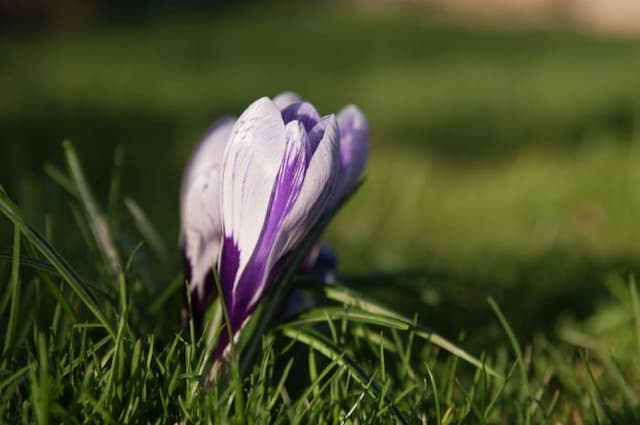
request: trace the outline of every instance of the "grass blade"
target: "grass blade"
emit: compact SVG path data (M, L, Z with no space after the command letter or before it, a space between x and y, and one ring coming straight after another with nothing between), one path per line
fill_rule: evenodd
M384 401L390 409L397 422L403 424L408 424L408 422L399 410L388 397L383 397L380 388L364 370L349 356L343 352L322 334L309 330L299 329L286 325L281 328L281 332L286 336L302 343L319 352L329 359L337 362L337 364L347 369L357 382L376 400L384 399Z
M502 327L506 334L514 352L518 363L518 369L520 373L520 377L522 382L522 391L525 398L529 399L531 395L527 368L517 339L506 318L497 304L490 296L487 301L498 318ZM524 409L525 419L525 423L528 424L530 420L529 415L529 409Z
M134 220L135 226L149 246L160 259L164 262L168 261L169 255L167 250L159 234L143 210L133 199L126 197L123 201Z
M638 299L637 287L634 276L629 281L629 288L631 299L633 312L635 333L637 348L639 354L640 352L640 303Z
M20 260L20 266L30 268L37 272L41 272L60 277L62 277L56 268L46 261L30 255L21 255ZM82 284L90 288L97 293L105 297L110 297L111 295L108 291L94 283L86 280L82 280ZM0 261L4 261L13 262L13 255L0 254Z
M124 148L120 145L116 147L114 154L113 169L110 182L107 212L110 222L111 229L118 229L119 219L117 204L118 206L118 201L121 197L121 183L122 169L124 161Z
M438 391L434 376L427 362L424 362L426 368L428 376L432 391L433 391L435 411L436 411L436 425L442 425L442 417L440 407L440 403Z
M78 190L79 197L84 208L93 234L99 247L101 252L110 268L113 275L116 276L122 271L122 266L120 261L118 252L115 246L108 223L104 216L100 211L95 201L84 176L81 165L73 148L69 141L65 141L63 145L68 168L71 176Z
M48 241L35 230L27 224L18 208L9 198L5 192L0 192L0 212L8 218L14 225L18 227L27 240L31 242L38 252L57 270L60 275L87 308L107 331L113 337L115 337L115 333L111 325L97 305L97 298L90 287L81 280L73 269L61 255L50 245Z
M236 411L236 416L239 422L240 423L244 423L244 417L245 413L244 406L244 397L241 376L240 374L237 348L230 318L224 299L222 296L220 304L228 336L231 359L231 367L235 389ZM221 282L216 271L213 271L214 275L214 279L218 293L222 294ZM216 370L216 365L214 364L212 368L212 372Z
M370 320L372 324L378 323L384 326L384 322L389 326L402 330L412 330L419 337L427 340L437 346L462 359L468 363L480 369L486 368L487 373L495 377L502 379L501 375L491 368L487 368L485 364L481 361L445 338L429 330L421 324L417 324L412 320L348 288L336 284L334 285L312 285L307 288L309 289L323 293L327 298L347 305L356 307L361 310L357 313L350 314L356 314L362 319Z
M37 367L35 364L31 369L32 400L38 424L47 424L49 421L51 388L49 380L49 374L46 339L45 334L39 331L36 336L37 360ZM36 367L38 372L36 375Z
M19 275L20 259L20 239L21 235L17 224L14 228L13 253L12 266L10 282L11 299L9 316L3 349L3 353L6 354L11 346L17 324L19 311L18 310L20 295Z

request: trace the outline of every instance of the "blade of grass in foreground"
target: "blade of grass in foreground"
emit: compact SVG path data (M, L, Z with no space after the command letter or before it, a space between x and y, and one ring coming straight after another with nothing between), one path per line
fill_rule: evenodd
M112 337L115 337L115 333L111 325L97 305L97 298L90 287L81 280L73 269L67 262L49 243L45 238L40 235L37 231L27 224L18 208L9 198L5 192L0 191L0 212L4 215L19 229L25 237L48 262L57 270L60 275L87 308Z
M394 327L401 330L411 330L419 337L424 339L478 368L484 368L489 375L502 379L501 375L491 368L487 367L484 363L450 341L408 318L374 301L367 299L365 296L345 287L337 285L310 285L305 288L321 292L329 299L360 309L357 313L361 319L370 321L370 323ZM333 311L334 315L339 312L348 313L343 309L334 310Z
M230 352L230 363L232 374L232 379L235 387L236 417L239 423L244 423L245 419L244 397L239 365L237 348L230 318L230 317L224 301L220 303L228 336ZM221 282L216 271L214 271L214 280L218 293L222 294ZM215 366L211 369L214 371Z
M55 275L58 274L57 270L48 263L39 259L28 256L22 255L19 260L21 266L30 268L36 271L40 271ZM14 255L0 254L0 261L13 262L14 260Z
M30 255L21 255L20 260L20 266L29 268L37 272L49 274L56 276L60 276L58 270L46 261ZM111 295L108 291L94 283L83 279L82 283L101 295L109 298ZM13 255L0 254L0 261L13 262Z
M20 258L20 231L17 225L14 227L13 256L10 283L11 299L9 315L3 350L5 355L11 346L15 331L18 319L18 309L20 294L19 276Z
M527 367L524 360L518 341L506 318L497 304L490 296L487 301L498 318L508 338L517 359L522 383L522 393L523 397L529 400L531 396L531 392L529 384ZM529 409L524 409L524 424L530 424L530 414Z
M408 424L408 422L399 410L388 397L384 397L379 387L367 373L352 359L323 335L314 331L295 328L284 324L281 328L282 333L288 337L307 345L322 354L329 359L337 362L337 364L347 369L354 378L374 399L379 400L383 398L385 403L390 409L395 419L402 424Z

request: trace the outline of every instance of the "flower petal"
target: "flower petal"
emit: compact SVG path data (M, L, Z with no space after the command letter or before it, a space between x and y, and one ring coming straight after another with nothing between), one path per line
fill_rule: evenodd
M307 102L299 102L293 103L282 109L282 116L285 123L288 123L295 120L302 122L307 132L308 132L317 124L320 119L320 115L319 114L313 105Z
M232 299L233 289L252 256L266 221L273 190L285 154L286 142L285 127L279 110L271 100L265 97L254 102L240 117L233 128L222 165L222 209L224 236L219 269L222 288L229 307Z
M287 91L280 94L273 98L273 101L275 104L281 111L291 104L301 102L299 95L294 92Z
M293 208L282 225L281 238L276 245L276 250L284 254L289 252L306 237L318 221L332 206L331 202L333 193L337 187L340 170L340 137L338 125L334 115L324 117L318 125L325 127L324 134L311 158L300 193Z
M340 186L337 193L338 201L351 192L358 182L363 172L367 161L369 148L369 139L368 124L365 116L356 106L350 105L342 109L338 116L338 122L340 127L341 145L340 144L342 168L340 180Z
M324 138L325 134L327 128L331 122L330 116L325 116L320 118L316 125L313 127L309 133L309 141L312 153L314 153L320 141Z
M222 253L220 277L223 285L223 296L229 312L232 331L237 335L245 324L272 280L275 268L279 265L278 260L282 260L278 251L273 248L274 242L281 232L282 221L293 205L300 191L309 156L307 135L301 123L293 121L286 126L286 147L284 157L276 179L263 229L251 258L244 267L240 268L240 252L234 238L225 236ZM228 348L229 336L225 327L220 335L214 356L214 362L222 357ZM226 282L230 279L235 279L232 290Z
M181 188L181 244L186 260L186 277L194 294L194 304L198 304L205 296L204 292L206 276L215 264L218 257L222 232L222 224L219 208L220 167L227 142L235 119L231 117L225 117L214 123L195 150L191 157L184 176Z
M253 310L271 281L272 271L277 261L282 258L283 253L276 244L281 238L286 229L285 223L288 216L294 207L301 192L310 155L308 148L308 137L301 123L294 121L286 125L286 148L282 163L274 186L266 220L258 242L249 262L234 286L232 301L230 309L232 313L232 324L242 323Z

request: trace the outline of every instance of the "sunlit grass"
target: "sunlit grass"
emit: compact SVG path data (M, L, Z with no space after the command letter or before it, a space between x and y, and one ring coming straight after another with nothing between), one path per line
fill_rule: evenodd
M598 258L605 259L625 255L640 255L640 229L635 225L640 214L639 172L640 152L636 145L620 146L610 142L584 146L564 155L532 150L523 152L511 161L496 161L492 164L470 165L462 170L456 165L447 165L427 156L390 151L382 147L372 155L366 184L359 195L337 220L329 232L330 238L342 248L353 253L353 260L346 259L348 269L363 267L395 268L415 264L426 264L435 260L456 259L461 267L477 258L479 252L505 252L522 260L540 255L554 249L577 249ZM372 232L375 240L383 241L385 249L372 249L368 246Z

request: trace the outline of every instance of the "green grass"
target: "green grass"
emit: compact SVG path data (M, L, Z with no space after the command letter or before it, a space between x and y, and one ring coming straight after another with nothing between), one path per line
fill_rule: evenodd
M100 277L100 287L83 280L38 231L31 228L8 197L0 192L0 211L14 223L15 233L11 261L9 285L4 293L0 311L7 316L0 384L1 417L7 422L132 423L145 422L272 423L335 423L349 420L355 423L547 423L578 416L596 423L629 423L637 421L637 355L640 348L640 320L636 286L614 276L608 281L612 297L617 299L584 324L564 323L559 329L560 347L539 333L523 350L507 319L493 300L488 301L505 333L480 362L420 324L340 285L324 287L300 283L307 292L316 294L322 305L289 321L270 326L262 339L248 327L241 347L258 342L257 355L242 374L223 375L209 387L204 386L207 373L207 339L197 339L193 329L180 330L177 320L167 321L162 312L173 311L182 291L180 283L168 286L169 294L153 280L167 278L157 271L145 277L145 259L136 256L136 248L123 271L116 272L105 264L107 257L87 258ZM90 227L95 216L81 196L76 202L78 227ZM106 251L95 236L88 239L87 251ZM114 238L116 260L126 255L122 238ZM267 323L261 313L277 303L269 297L258 314L257 323ZM74 154L67 145L69 168L78 171ZM74 189L84 176L72 173L68 183ZM371 276L371 285L384 283Z
M15 205L3 191L0 195L0 212L12 222L15 229L10 282L3 307L9 317L2 359L2 370L7 375L3 385L3 418L9 422L19 420L46 423L51 420L123 423L146 421L195 421L251 423L306 421L316 415L329 423L351 418L372 421L394 420L407 424L406 412L419 398L395 399L390 395L392 379L402 383L410 373L416 389L422 384L411 360L415 350L413 340L418 339L431 348L433 357L441 349L474 366L488 379L505 381L486 361L480 361L421 325L340 286L323 287L313 283L306 290L320 293L328 301L339 302L338 307L325 306L300 314L294 319L270 329L264 327L275 316L285 282L294 276L289 271L274 286L273 294L265 300L243 333L239 345L231 344L232 355L229 375L222 373L208 386L210 339L196 336L192 323L186 333L176 329L157 338L166 346L155 351L156 339L136 327L135 315L168 309L171 301L161 288L145 288L135 270L140 260L130 258L125 269L120 266L121 245L106 226L87 240L89 250L102 253L95 265L105 285L98 287L84 281L40 233L29 226ZM77 194L78 226L97 229L105 218L96 206L72 146L65 145L69 177L59 176L71 192ZM291 342L307 347L310 379L299 376L285 386L295 360L301 361ZM387 371L384 350L397 354L403 364L396 377ZM290 269L295 272L322 228L308 237ZM36 296L27 298L28 310L19 305L20 293L25 277L35 272L24 287ZM258 346L266 328L258 363L253 366L253 347ZM236 348L247 345L248 350L241 364ZM43 269L60 281L58 287L51 285L51 278L42 275ZM19 252L23 238L30 256L22 256ZM170 285L171 291L178 297L182 285ZM281 370L275 361L288 358L287 366ZM326 359L319 374L316 356ZM289 338L290 342L274 341L277 336ZM218 329L204 330L204 336L213 331L214 339ZM44 258L47 266L39 265L36 258ZM354 346L348 351L344 350L345 341ZM384 387L378 383L379 366ZM144 301L155 298L149 309ZM330 336L321 331L328 326L331 330ZM74 300L74 307L69 307L66 298ZM436 393L421 395L437 399ZM355 404L348 410L344 409L355 399ZM316 406L315 413L309 411L309 405ZM325 406L334 406L329 415ZM426 368L433 382L433 376L427 364ZM435 415L441 419L438 404Z
M592 38L562 30L476 29L449 24L413 12L367 13L341 8L296 9L228 10L196 16L162 17L135 25L97 27L31 35L12 34L0 40L0 183L22 212L0 222L0 315L1 319L0 417L7 423L155 422L388 423L401 416L411 423L582 423L638 423L640 310L633 275L640 270L639 185L640 41ZM336 295L311 287L305 290L323 303L289 323L272 322L251 346L255 356L240 359L240 380L230 375L206 391L200 388L206 343L179 325L184 293L176 248L178 187L185 160L203 130L219 115L240 112L255 97L296 89L326 113L350 102L360 105L370 119L372 152L364 185L324 232L339 254L341 291ZM497 379L464 361L464 354L420 337L432 330L483 361L507 380ZM349 302L352 290L371 298L373 305ZM78 155L60 141L71 138Z

